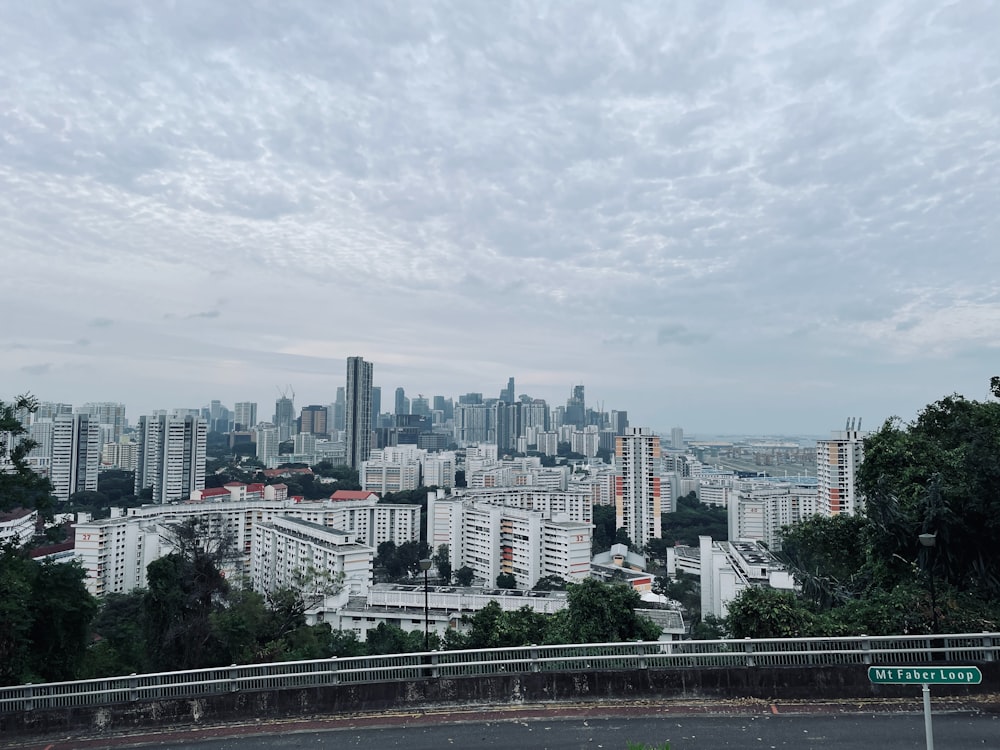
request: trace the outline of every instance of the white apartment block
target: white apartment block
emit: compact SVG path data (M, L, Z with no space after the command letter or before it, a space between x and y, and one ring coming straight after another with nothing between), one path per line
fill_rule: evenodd
M554 456L558 455L559 434L555 431L539 431L536 436L537 443L536 446L538 451L542 454L548 456Z
M134 442L109 442L102 445L101 456L101 467L119 469L127 471L135 471L138 463L138 444Z
M359 480L364 491L382 493L408 491L415 490L421 486L421 453L427 454L415 446L407 445L371 451L371 457L360 465Z
M659 437L646 428L628 427L624 435L616 438L616 466L619 473L616 479L615 499L617 528L624 528L630 540L641 548L652 539L661 537L661 449Z
M158 416L141 416L138 424L139 444L135 482L135 491L137 495L145 488L152 487L152 499L155 504L186 500L193 491L205 488L205 475L207 424L205 420L196 416Z
M88 414L58 414L53 421L52 444L52 453L49 476L53 486L53 493L59 501L66 502L75 492L86 491L96 491L100 458L100 431L98 423Z
M424 486L432 486L447 489L454 487L457 461L455 452L445 452L429 453L425 452L421 459Z
M863 499L858 493L855 482L857 471L864 459L864 440L870 433L859 429L860 421L856 425L853 419L848 421L845 431L833 431L829 440L818 441L816 453L817 478L819 482L818 512L826 516L833 516L841 513L854 514L860 509Z
M263 463L266 468L276 468L278 461L280 440L278 427L271 423L262 423L254 429L256 448L256 457Z
M38 514L37 510L21 508L16 508L8 512L0 512L0 546L7 544L12 544L16 547L20 547L29 543L34 535L38 519Z
M465 566L472 568L478 577L491 584L500 573L512 573L519 587L530 588L539 578L552 575L576 582L588 577L592 531L592 507L587 493L554 492L526 489L506 489L493 491L470 491L466 494L446 496L443 491L428 494L428 543L435 550L443 544L448 545L452 565L455 569Z
M226 574L239 578L251 573L255 524L273 522L278 516L289 516L348 533L362 546L374 548L386 540L399 544L420 539L420 507L416 505L377 504L377 496L366 493L336 492L328 501L298 502L287 499L286 485L273 485L232 483L226 487L195 491L188 502L132 508L109 519L76 524L76 554L87 573L86 584L91 594L124 593L146 585L146 566L153 560L170 552L169 527L194 517L208 523L209 533L231 539L238 556Z
M728 508L728 535L730 539L739 539L760 541L776 552L781 549L781 529L817 514L818 504L818 488L816 479L810 477L792 478L759 477L735 481L731 493Z
M78 408L76 412L87 414L94 418L99 425L107 427L110 434L108 439L101 442L120 442L126 425L125 405L117 402L89 402Z
M373 569L374 549L356 542L354 536L346 532L290 516L279 516L270 521L255 524L251 562L251 577L253 589L262 594L282 588L300 588L304 585L303 593L322 596L344 590L355 595L365 595L373 583Z
M609 466L598 470L593 469L584 476L574 475L567 485L568 491L585 492L590 496L593 505L613 506L615 502L616 475Z
M709 614L722 618L726 616L729 603L743 590L751 586L767 586L788 591L794 589L794 578L774 556L758 543L753 541L715 542L709 537L702 535L699 539L699 566L701 590L701 606L702 616Z

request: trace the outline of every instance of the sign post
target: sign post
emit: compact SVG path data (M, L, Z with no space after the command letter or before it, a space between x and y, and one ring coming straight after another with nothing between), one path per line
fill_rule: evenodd
M929 685L934 684L954 685L959 684L981 684L982 674L978 667L969 666L870 666L867 671L871 684L921 684L922 688L926 745L927 750L934 750Z

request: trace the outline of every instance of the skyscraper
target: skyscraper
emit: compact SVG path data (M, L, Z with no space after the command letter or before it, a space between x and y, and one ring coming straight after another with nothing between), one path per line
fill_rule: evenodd
M586 426L586 418L585 389L583 385L578 385L573 387L571 395L567 402L563 424L576 426L581 428Z
M397 387L395 391L395 403L394 414L405 414L409 413L409 409L407 407L407 400L405 396L405 391L403 387Z
M508 379L507 386L501 390L499 397L500 400L510 404L514 403L515 399L515 382L513 376Z
M330 416L330 420L332 423L332 427L331 431L340 431L345 429L346 423L346 401L345 388L342 386L336 388L336 398Z
M194 416L157 415L140 417L138 426L139 444L135 482L135 491L137 495L145 488L152 487L152 499L155 504L188 499L193 490L204 489L207 439L207 424L204 419Z
M378 417L381 412L381 386L372 386L372 411L371 424L373 427L377 426Z
M362 462L369 459L371 440L372 389L373 365L357 355L347 359L346 411L345 418L347 460L351 468L360 470ZM400 393L403 389L397 389L397 402Z
M85 413L69 414L57 414L53 421L51 471L50 476L53 487L53 492L60 501L65 502L76 492L87 491L96 491L101 449L99 422L96 417Z
M501 400L494 405L494 419L496 442L500 454L515 451L517 447L517 438L521 436L522 412L522 403L507 403Z
M650 540L661 536L661 493L660 464L661 450L659 437L647 428L626 428L625 435L616 437L616 452L617 472L615 480L616 528L624 528L630 540L640 548L646 545Z
M295 415L294 401L286 395L282 395L276 402L273 422L278 430L279 441L285 441L291 438L294 433Z
M245 431L253 429L257 423L257 402L236 402L234 408L234 429Z

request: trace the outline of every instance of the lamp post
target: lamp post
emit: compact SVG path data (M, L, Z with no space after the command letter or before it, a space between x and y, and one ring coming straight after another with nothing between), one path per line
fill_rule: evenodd
M936 635L939 629L936 602L936 595L934 579L934 559L936 544L936 532L932 533L923 533L919 535L919 541L925 551L928 561L927 568L932 608L932 632Z
M424 647L425 651L429 651L429 617L428 594L428 572L432 564L432 560L428 558L424 558L419 561L420 568L423 572L424 580L424 631Z

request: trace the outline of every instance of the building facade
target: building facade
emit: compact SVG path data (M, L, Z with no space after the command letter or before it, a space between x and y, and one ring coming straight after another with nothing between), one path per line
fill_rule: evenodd
M348 464L351 468L360 470L362 463L368 459L371 446L371 425L373 364L356 355L347 359L345 426Z
M616 466L617 470L615 496L617 528L624 528L630 540L640 548L645 546L650 540L661 536L661 450L659 437L646 428L633 428L629 427L624 435L616 438Z
M207 424L203 418L191 416L157 415L140 417L138 427L139 438L136 467L135 490L137 495L147 488L152 488L152 502L159 504L187 499L193 491L204 489L207 440Z

